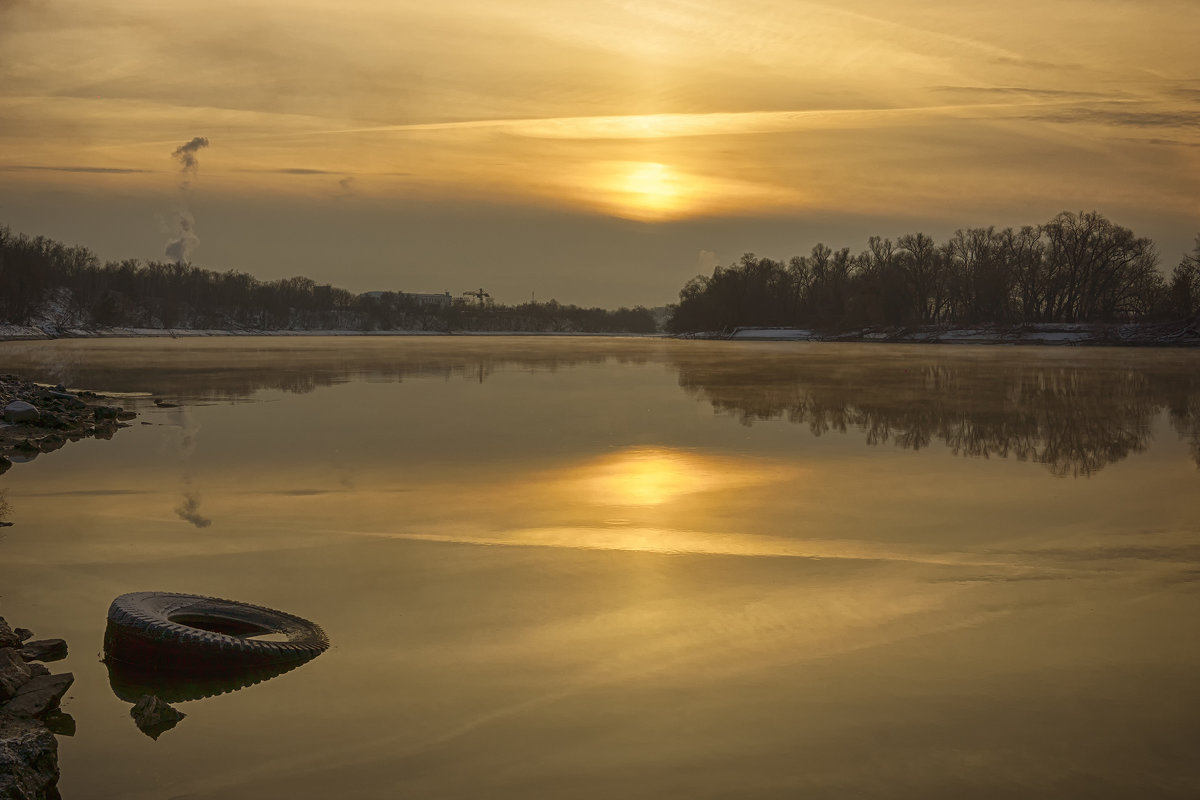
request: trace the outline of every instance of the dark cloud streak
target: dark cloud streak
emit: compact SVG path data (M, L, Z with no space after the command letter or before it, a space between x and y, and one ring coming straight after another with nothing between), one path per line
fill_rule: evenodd
M1200 128L1200 111L1122 111L1107 109L1085 108L1076 108L1042 112L1026 116L1025 119L1043 122L1097 124L1124 127L1165 128Z
M0 167L0 171L51 171L73 173L111 174L132 174L153 172L146 169L75 166L29 165L9 165Z
M1029 95L1041 97L1070 98L1113 98L1118 96L1099 92L1052 89L1018 86L975 87L969 86L943 85L930 87L933 91L944 92L998 95Z

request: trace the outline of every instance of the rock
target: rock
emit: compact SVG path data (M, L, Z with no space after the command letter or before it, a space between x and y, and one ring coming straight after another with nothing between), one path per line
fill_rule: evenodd
M43 427L60 429L68 426L68 423L60 416L48 410L42 410L40 413L40 423Z
M0 648L7 647L19 647L22 640L18 632L14 632L8 625L4 618L0 616Z
M0 456L0 474L2 474L8 470L12 465L12 461L7 458L3 456Z
M159 408L176 408L180 406L175 403L168 402L158 398L155 398L154 401L155 405Z
M49 390L45 393L48 397L63 401L67 407L79 409L87 407L84 401L77 397L63 391Z
M93 408L93 415L96 420L112 419L116 419L121 410L121 409L110 406L97 406Z
M7 404L4 408L2 414L5 421L13 424L22 423L35 423L40 421L40 411L33 405L24 401L16 400Z
M130 714L138 728L153 739L157 739L162 733L173 727L187 715L178 711L154 695L142 695L137 702L131 709Z
M18 651L22 658L26 661L39 661L50 662L60 660L66 657L68 652L67 643L62 639L47 639L26 642Z
M53 733L37 720L17 718L0 713L0 798L19 800L39 800L59 797L56 787L59 776L57 753L57 742Z
M30 671L32 677L46 676L51 674L50 669L43 664L38 662L29 662L27 665Z
M33 678L19 688L15 696L6 703L0 710L13 716L24 717L38 717L57 706L61 698L73 683L73 673L63 673L56 675L42 676Z
M16 650L10 647L0 649L0 701L4 701L16 695L22 686L29 682L33 677L29 668Z
M34 634L31 630L21 627L16 627L13 631L20 642L25 642L32 638Z

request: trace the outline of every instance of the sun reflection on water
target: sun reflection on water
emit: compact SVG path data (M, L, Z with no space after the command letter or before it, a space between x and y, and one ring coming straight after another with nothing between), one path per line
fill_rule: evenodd
M566 480L568 487L582 490L582 496L594 505L648 507L664 505L687 495L751 486L780 479L781 475L758 464L748 464L744 460L704 455L686 451L661 448L632 448L608 455L584 464L569 473Z

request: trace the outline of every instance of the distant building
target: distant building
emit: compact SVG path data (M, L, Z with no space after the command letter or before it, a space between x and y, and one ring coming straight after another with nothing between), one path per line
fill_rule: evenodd
M397 300L412 303L421 307L447 308L451 306L453 298L449 292L440 293L418 293L402 292L368 291L359 296L379 301L383 300L386 295L394 295Z
M439 294L417 293L401 293L402 297L408 300L412 301L421 306L426 306L444 308L450 307L452 303L452 295L448 292Z

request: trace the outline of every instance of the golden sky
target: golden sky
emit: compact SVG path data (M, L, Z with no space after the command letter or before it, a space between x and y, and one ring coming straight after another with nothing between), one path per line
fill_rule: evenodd
M860 249L868 236L923 231L942 236L966 224L1038 224L1060 210L1096 210L1160 242L1168 269L1200 229L1200 20L1194 0L1011 0L1005 3L860 0L832 3L773 0L645 0L641 2L328 0L163 3L158 0L0 0L0 224L91 245L106 257L159 258L174 213L185 205L196 218L195 264L271 277L299 272L355 289L463 290L484 282L510 303L533 292L577 303L664 303L707 261L732 262L746 249L781 258L805 252L818 241ZM186 176L171 152L199 135L209 139Z

